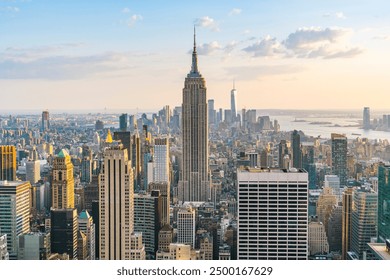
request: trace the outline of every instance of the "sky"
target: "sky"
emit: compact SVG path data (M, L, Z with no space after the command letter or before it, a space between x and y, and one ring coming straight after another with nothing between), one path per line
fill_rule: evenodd
M0 0L0 110L89 110L100 111L120 110L124 112L157 110L166 105L181 106L184 80L190 69L194 25L196 26L199 69L206 81L208 99L214 99L216 108L229 108L231 89L235 80L238 108L255 109L361 109L368 105L373 110L390 110L390 1L334 0L321 1L223 0L174 1L130 0L105 1L69 0L58 1L42 0Z

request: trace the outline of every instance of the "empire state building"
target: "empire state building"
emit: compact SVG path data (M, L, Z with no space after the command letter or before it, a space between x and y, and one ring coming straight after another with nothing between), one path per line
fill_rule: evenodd
M182 171L180 180L178 186L178 195L179 201L208 201L210 194L210 182L208 158L208 136L207 97L205 80L199 72L197 62L196 40L195 29L194 32L194 43L192 57L192 63L191 70L185 79L183 91L182 116L182 147L183 151L182 158Z

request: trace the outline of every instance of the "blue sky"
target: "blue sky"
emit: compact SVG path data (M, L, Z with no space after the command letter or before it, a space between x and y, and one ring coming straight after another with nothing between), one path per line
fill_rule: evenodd
M190 67L193 25L197 25L197 40L200 70L206 79L209 98L215 99L217 107L228 107L232 79L236 80L239 107L254 108L300 108L305 109L322 108L359 108L366 106L385 110L390 106L382 101L389 94L388 75L390 69L388 50L390 46L390 4L386 1L163 1L88 1L0 0L0 95L9 109L49 109L58 110L60 105L71 110L108 108L115 109L157 109L167 104L173 106L180 105L184 78Z

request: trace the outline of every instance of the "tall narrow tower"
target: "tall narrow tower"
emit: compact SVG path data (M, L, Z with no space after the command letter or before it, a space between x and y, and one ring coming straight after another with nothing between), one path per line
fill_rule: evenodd
M237 105L236 100L237 90L235 88L235 84L233 81L233 89L231 91L231 112L232 122L233 124L236 120L237 116Z
M192 67L185 80L183 91L182 116L182 150L183 148L182 173L178 188L180 201L207 201L209 198L210 187L208 157L208 138L207 97L205 80L198 71L197 58L195 30L194 28L194 43L192 57Z

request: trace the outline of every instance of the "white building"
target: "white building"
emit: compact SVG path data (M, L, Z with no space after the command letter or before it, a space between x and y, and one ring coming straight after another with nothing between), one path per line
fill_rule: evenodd
M254 169L249 168L238 170L237 174L238 186L238 220L237 245L238 259L277 260L289 259L296 260L306 260L308 257L308 174L303 169Z
M188 208L183 208L179 209L177 216L177 241L178 243L190 245L192 249L193 248L195 247L195 211L196 210L191 207L186 207Z
M153 173L153 182L169 182L169 143L168 138L155 138L154 141L154 156L153 160L154 164Z
M16 259L18 251L18 236L30 232L30 217L31 195L31 185L29 182L11 181L0 181L0 232L7 235L7 246L10 259Z
M37 183L40 179L40 161L38 160L34 160L32 161L27 161L26 164L26 180L33 184Z

